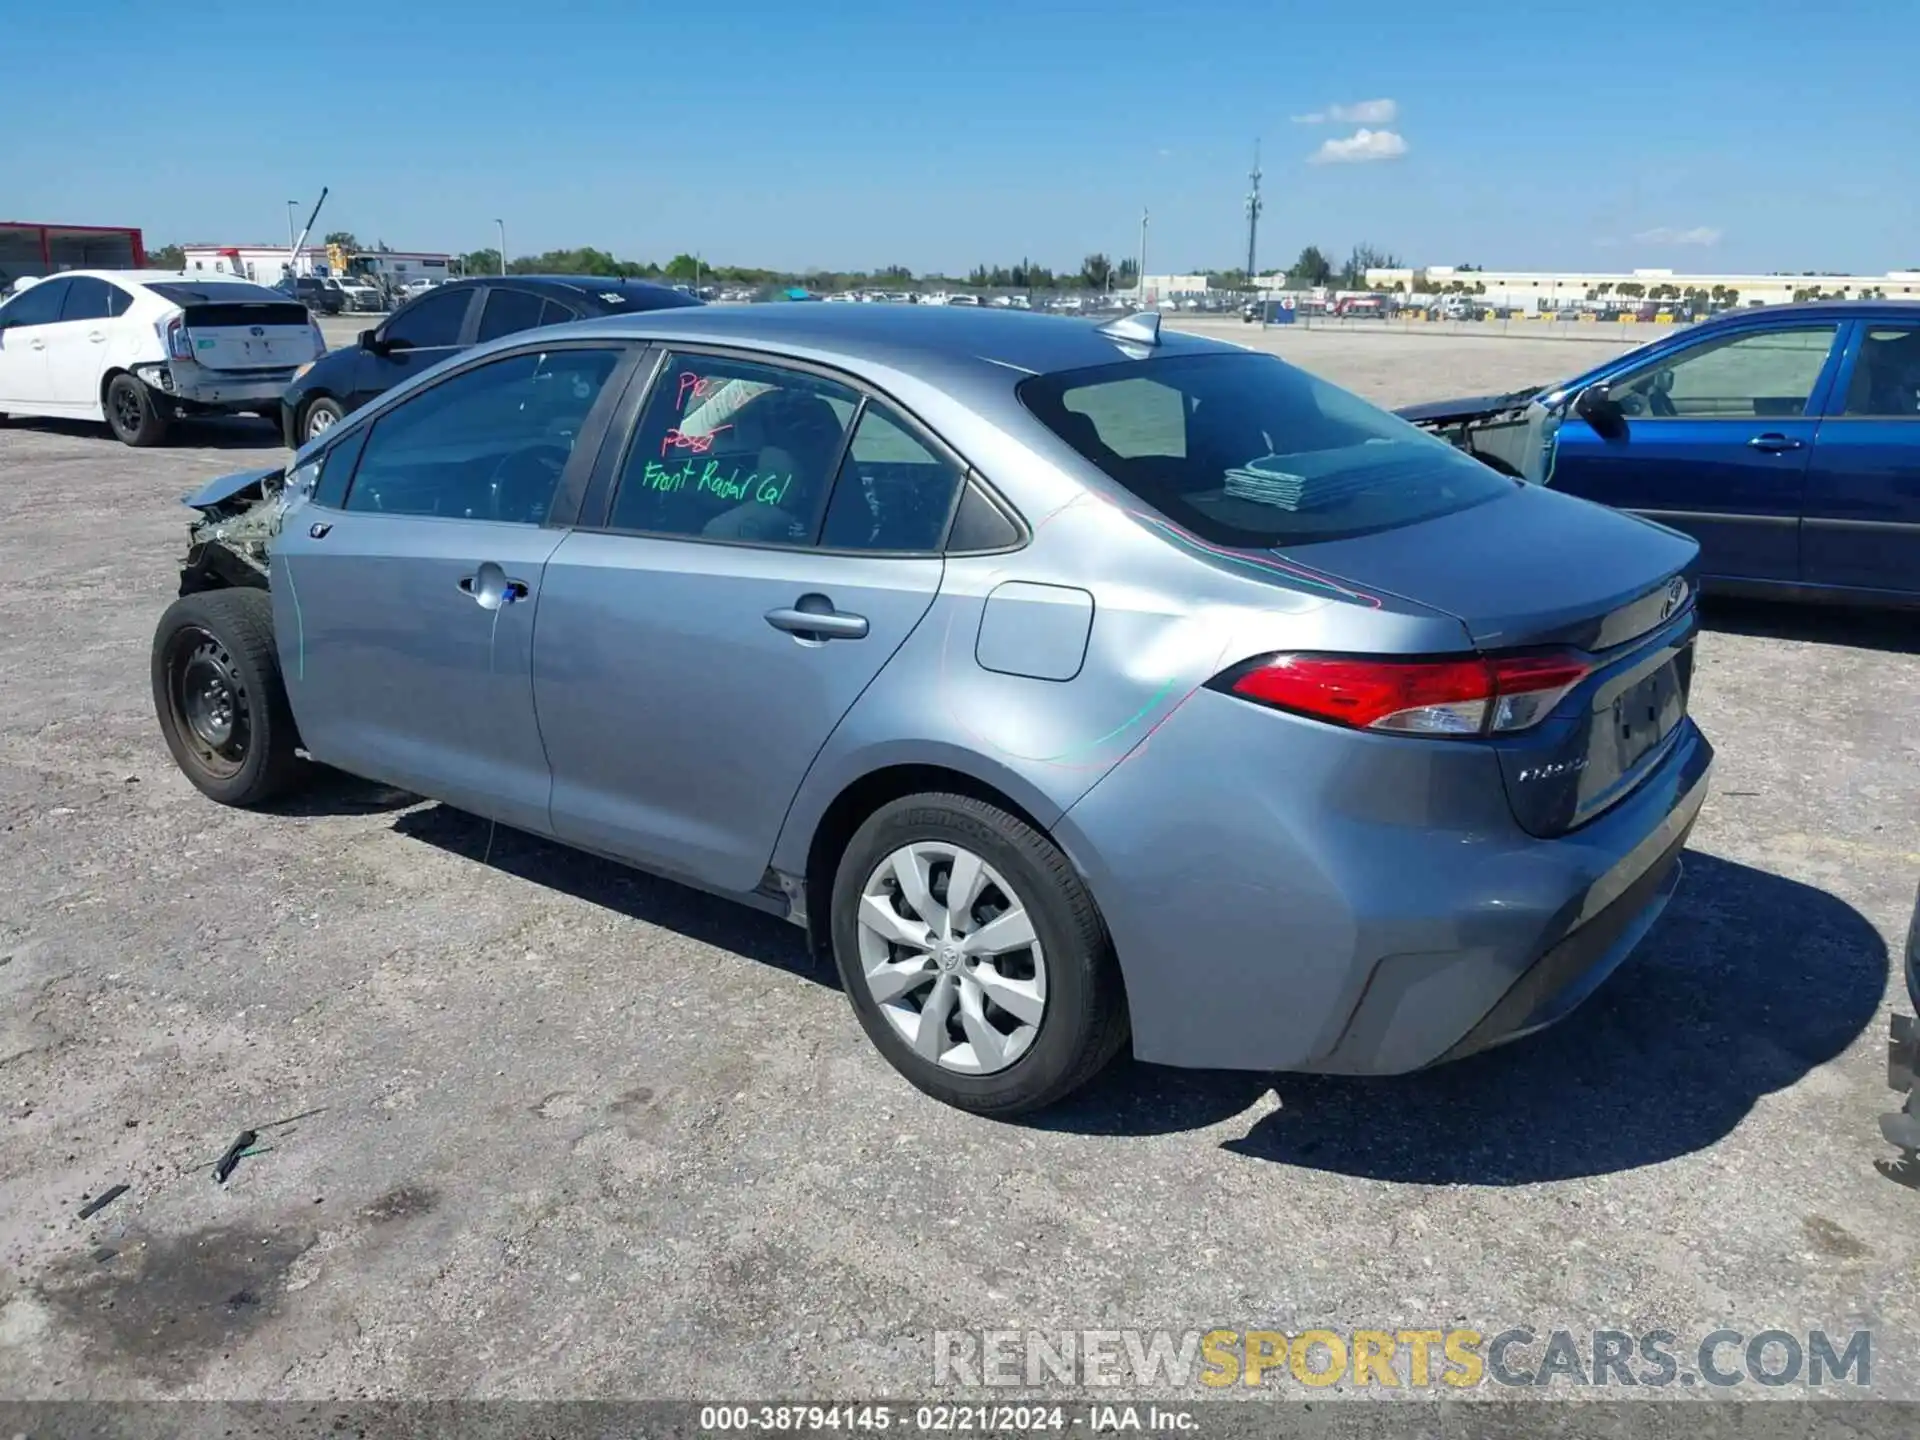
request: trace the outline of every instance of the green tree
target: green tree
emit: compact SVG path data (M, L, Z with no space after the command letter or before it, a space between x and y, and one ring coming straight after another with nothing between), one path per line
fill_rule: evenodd
M457 260L462 274L468 276L498 274L501 267L500 253L497 249L488 248L462 254Z
M1130 258L1124 258L1118 264L1114 272L1113 287L1125 289L1136 288L1139 284L1139 269L1137 260Z
M1338 277L1341 288L1350 289L1368 289L1366 274L1369 269L1380 268L1399 268L1399 259L1390 252L1379 250L1369 244L1362 243L1354 246Z
M1080 278L1085 285L1092 289L1106 289L1113 276L1114 268L1109 257L1104 253L1093 253L1084 257L1080 271Z
M185 266L185 258L183 248L177 244L170 244L147 251L147 263L153 268L167 270L183 270Z
M695 256L684 252L675 256L664 268L664 274L667 279L679 282L693 282L703 270L702 262Z
M1309 245L1302 250L1288 273L1289 283L1296 286L1316 287L1326 285L1333 275L1333 267L1324 254L1317 246Z
M341 230L336 230L327 233L324 238L324 243L328 245L338 244L350 253L357 251L361 248L359 242L352 232Z

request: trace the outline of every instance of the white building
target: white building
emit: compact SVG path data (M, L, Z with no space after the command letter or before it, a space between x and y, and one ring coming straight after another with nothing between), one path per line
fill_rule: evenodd
M1143 303L1151 304L1159 300L1187 298L1206 294L1209 289L1208 277L1204 274L1194 275L1149 275L1144 278L1144 284L1141 288Z
M1920 299L1920 271L1893 271L1878 275L1765 275L1689 272L1658 267L1621 272L1517 272L1486 270L1461 270L1451 265L1416 268L1368 269L1366 277L1371 288L1413 293L1443 291L1458 282L1493 304L1515 306L1528 310L1572 308L1644 297L1657 287L1684 297L1688 291L1703 291L1716 301L1731 292L1739 305L1791 302L1798 294L1817 288L1824 298Z
M290 246L284 245L249 245L227 246L198 244L183 246L184 267L187 272L205 271L229 274L270 286L280 281L289 269ZM304 275L326 270L327 252L323 245L308 245L299 254L291 265L295 273Z

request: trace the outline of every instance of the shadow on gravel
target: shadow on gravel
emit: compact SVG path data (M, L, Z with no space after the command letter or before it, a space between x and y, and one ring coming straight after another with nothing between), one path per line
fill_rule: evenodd
M277 422L271 423L252 416L210 416L175 422L169 429L163 448L178 449L234 449L257 450L285 449ZM104 422L95 423L36 417L16 417L7 422L8 430L41 433L98 442L104 452L118 452L124 448Z
M435 803L396 816L393 831L494 869L777 968L836 990L839 976L829 967L815 964L801 929L765 913L574 849Z
M1762 1096L1783 1089L1842 1051L1874 1019L1889 976L1886 944L1865 917L1825 891L1696 851L1688 851L1683 884L1654 932L1588 1003L1558 1026L1511 1045L1419 1074L1369 1080L1293 1075L1269 1077L1117 1065L1098 1085L1036 1119L1043 1128L1091 1134L1155 1134L1206 1127L1240 1113L1264 1091L1274 1090L1281 1106L1224 1147L1244 1156L1356 1177L1417 1184L1511 1186L1633 1169L1698 1151L1732 1132Z
M1715 597L1710 597L1701 608L1704 629L1763 638L1773 638L1901 653L1920 653L1920 611L1865 608Z
M384 813L423 803L422 797L406 791L350 775L325 766L314 765L300 788L261 808L270 813L288 817L313 817Z

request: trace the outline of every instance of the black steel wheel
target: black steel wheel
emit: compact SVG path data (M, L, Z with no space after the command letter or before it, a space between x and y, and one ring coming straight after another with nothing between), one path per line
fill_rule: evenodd
M210 798L236 806L259 805L284 791L298 776L297 739L273 648L270 596L261 590L229 589L190 594L170 605L155 635L152 656L152 682L157 714L170 750L185 776Z

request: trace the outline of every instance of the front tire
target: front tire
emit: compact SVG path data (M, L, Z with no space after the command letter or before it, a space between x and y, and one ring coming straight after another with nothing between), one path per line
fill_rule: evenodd
M125 444L134 447L148 447L160 444L165 438L169 427L167 418L161 413L151 389L136 377L126 372L114 377L108 385L105 398L106 417L115 436Z
M322 396L310 402L303 412L299 431L302 444L326 432L345 415L344 407L336 400L330 397Z
M1066 857L1045 835L996 806L958 794L922 794L894 801L872 814L851 839L837 869L830 906L832 946L844 985L866 1034L892 1065L920 1090L954 1107L984 1115L1010 1116L1052 1104L1088 1082L1115 1056L1128 1034L1124 995L1108 932L1093 899Z
M300 777L296 730L279 670L273 641L271 599L266 590L230 588L185 595L169 606L156 629L151 656L151 682L158 718L171 754L186 777L207 797L235 807L256 807L287 791Z

